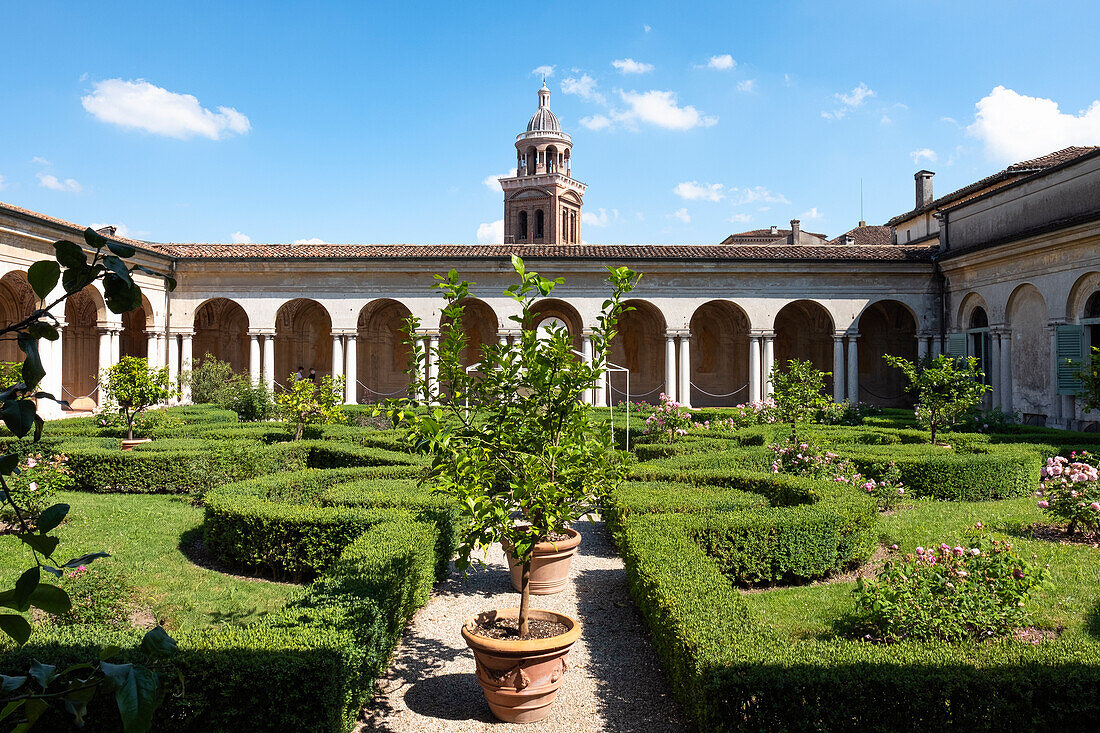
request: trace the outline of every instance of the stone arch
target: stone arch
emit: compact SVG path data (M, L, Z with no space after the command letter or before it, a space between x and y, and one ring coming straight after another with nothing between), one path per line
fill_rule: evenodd
M971 316L975 308L982 308L988 319L989 313L989 309L984 298L979 294L975 292L970 292L960 301L960 305L957 313L956 328L960 330L967 330L970 326Z
M917 317L909 306L897 300L881 300L870 304L863 310L857 320L859 336L858 357L858 370L859 400L886 407L899 406L911 404L912 400L906 393L907 381L900 370L890 367L883 357L888 354L913 361L917 360ZM856 396L850 396L851 401L856 401Z
M330 314L321 304L311 299L299 298L284 303L277 312L275 322L275 365L274 382L282 385L300 365L308 375L309 369L315 369L318 379L332 373L332 326Z
M248 374L250 369L249 326L249 318L243 307L231 299L221 297L210 299L202 303L195 311L193 326L194 327L193 358L197 366L208 353L215 358L229 363L237 374ZM276 381L282 378L276 373Z
M563 300L555 298L545 298L537 301L532 308L533 316L530 328L537 328L545 322L555 319L563 324L568 329L574 349L580 350L582 346L582 337L583 321L578 311L570 304Z
M129 356L141 358L148 358L148 334L153 328L153 309L147 297L143 294L141 295L142 305L131 311L122 314L122 329L120 341L121 356Z
M1078 322L1084 315L1085 305L1093 294L1100 291L1100 272L1088 272L1078 278L1071 288L1067 298L1065 318L1071 323Z
M775 341L774 346L774 363L779 369L785 369L789 360L797 359L811 362L817 369L827 372L833 372L833 350L834 320L824 305L812 300L798 300L787 304L777 313L774 322ZM827 389L831 394L834 377L844 375L832 375L826 378Z
M90 397L96 391L98 383L100 334L98 324L101 311L102 298L94 287L89 286L67 298L65 305L65 325L62 335L62 384L63 398L71 402L77 398Z
M748 402L750 322L744 310L730 301L713 300L696 309L690 320L690 376L693 389L690 403L696 407L727 406Z
M38 307L39 302L28 281L25 271L16 270L6 273L0 280L0 325L9 326L25 319ZM14 340L2 340L0 344L0 361L21 363L25 357Z
M1012 391L1011 408L1025 417L1047 414L1050 397L1050 340L1047 328L1049 318L1048 307L1045 299L1037 287L1030 283L1022 283L1015 288L1009 298L1006 310L1006 320L1010 334L1010 371Z
M610 344L609 360L611 364L627 368L629 372L629 400L658 404L660 392L669 390L665 372L664 347L667 328L665 317L657 306L645 300L628 300L623 304L630 309L622 313L613 339ZM627 399L627 382L625 373L611 371L610 376L612 402L616 403Z
M398 301L390 299L380 299L369 302L360 312L357 324L357 356L356 377L361 384L356 385L356 399L365 398L365 402L374 402L403 393L410 381L405 371L412 353L411 345L404 343L406 338L402 330L406 320L411 314L409 309Z
M497 315L491 306L484 301L476 298L470 298L463 301L462 325L466 338L466 344L462 357L462 362L465 368L481 362L482 346L497 343L499 338L500 323ZM445 317L440 320L441 328L447 325L448 321Z

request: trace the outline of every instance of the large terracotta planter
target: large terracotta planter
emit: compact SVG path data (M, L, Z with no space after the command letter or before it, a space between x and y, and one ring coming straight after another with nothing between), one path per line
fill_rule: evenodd
M550 715L551 708L568 667L566 657L571 647L580 638L581 630L580 622L569 616L549 611L531 610L528 618L556 621L567 626L569 630L565 633L551 638L520 641L490 639L472 634L480 618L518 618L518 608L490 610L479 617L469 617L462 629L462 636L475 655L476 675L493 714L504 722L523 723L539 721Z
M152 441L148 437L143 439L122 439L121 444L121 450L126 451L131 451L135 446L150 442Z
M530 594L535 595L548 595L558 593L564 589L568 580L572 557L576 554L582 536L574 529L567 529L568 539L557 542L540 542L535 545L530 572ZM514 561L508 544L503 545L508 562L513 587L517 591L522 591L522 566Z

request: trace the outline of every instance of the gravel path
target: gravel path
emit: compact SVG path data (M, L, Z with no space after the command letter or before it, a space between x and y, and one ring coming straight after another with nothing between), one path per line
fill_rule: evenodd
M458 632L465 618L488 608L518 606L519 595L512 590L501 550L494 546L487 569L472 571L466 580L456 573L437 586L431 600L412 620L370 705L361 713L359 731L418 732L449 732L508 731L568 733L599 730L655 733L689 730L674 702L640 617L629 598L622 559L618 557L602 522L577 524L583 537L579 554L573 559L570 587L557 595L532 597L532 606L569 614L581 620L585 632L569 654L570 669L550 717L538 723L520 725L499 723L492 717L474 674L474 658Z

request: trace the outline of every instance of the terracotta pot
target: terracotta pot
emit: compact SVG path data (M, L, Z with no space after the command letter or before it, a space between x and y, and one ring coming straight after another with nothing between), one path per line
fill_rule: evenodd
M557 542L541 542L536 544L532 558L530 574L530 594L535 595L548 595L560 592L565 588L568 578L572 557L576 554L581 538L577 530L567 529L568 539ZM513 588L517 591L522 591L522 565L516 563L511 553L510 544L504 543L504 549L508 561Z
M526 723L541 720L551 715L551 708L568 667L566 657L571 647L581 635L580 622L569 616L549 611L531 610L528 618L555 621L567 626L569 630L565 633L551 638L519 641L490 639L474 635L471 630L476 627L479 619L490 621L496 618L518 618L518 607L489 611L467 620L462 630L462 636L475 655L476 675L493 714L503 722Z
M146 443L151 442L151 439L147 438L143 439L122 439L121 444L121 449L124 451L131 451L135 446Z

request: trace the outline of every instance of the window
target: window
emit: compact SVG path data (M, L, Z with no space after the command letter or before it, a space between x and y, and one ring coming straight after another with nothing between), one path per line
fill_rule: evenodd
M528 230L528 216L526 211L521 211L519 214L519 230L518 239L523 240L527 240Z
M544 213L541 209L536 212L535 223L535 233L534 238L539 239L544 238Z
M992 384L991 342L987 314L983 308L977 306L971 314L967 332L968 350L968 356L976 357L978 361L978 367L983 373L982 383L987 384Z
M1086 354L1091 354L1092 347L1100 347L1100 291L1095 292L1087 299L1082 320L1085 330L1086 341L1085 346Z

